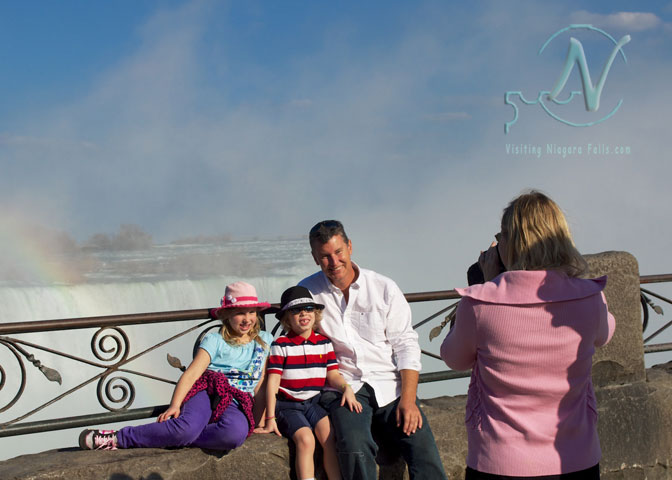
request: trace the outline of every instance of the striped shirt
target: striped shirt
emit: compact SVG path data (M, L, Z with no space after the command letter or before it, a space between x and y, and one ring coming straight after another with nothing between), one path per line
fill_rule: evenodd
M307 339L292 333L277 338L272 344L266 373L281 375L279 390L280 395L287 399L297 401L305 401L320 393L325 386L327 371L337 370L338 366L331 341L326 337L313 331Z

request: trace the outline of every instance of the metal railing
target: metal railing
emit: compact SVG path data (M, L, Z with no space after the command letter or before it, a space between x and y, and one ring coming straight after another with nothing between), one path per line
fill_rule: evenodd
M646 329L649 323L650 310L652 310L658 315L663 315L663 309L648 297L652 296L672 306L672 300L656 293L646 288L640 287L640 294L642 302L643 313L643 331ZM655 353L668 351L672 351L672 342L656 344L648 343L672 325L672 321L669 321L643 340L644 346L644 353ZM672 282L672 274L663 274L657 275L640 276L640 284L650 284L668 282Z
M166 409L167 405L131 409L135 399L135 384L126 375L133 375L153 381L174 385L177 381L142 372L129 367L129 363L192 332L201 329L199 339L209 330L216 328L220 325L220 321L211 317L209 308L193 310L13 323L0 325L0 345L10 352L9 358L13 358L20 373L19 385L11 400L3 391L7 385L8 372L0 363L0 413L6 412L17 404L25 392L27 381L26 363L30 364L44 375L48 381L62 383L61 373L41 362L40 352L98 368L100 372L51 399L11 420L0 423L0 437L4 437L108 423L121 422L154 417ZM96 394L99 404L109 412L28 422L23 421L89 385L97 382ZM29 333L80 330L95 327L91 340L91 352L94 359L80 357L19 338L14 335ZM151 346L131 355L131 341L122 326L177 322L181 321L198 321L198 323ZM459 295L453 290L405 294L409 303L452 300L459 300ZM435 326L430 336L436 336L449 321L458 303L454 302L414 325L415 329L439 317L443 317L440 325ZM662 309L651 301L650 296L672 305L672 300L641 287L644 315L644 326L648 325L649 308L662 315ZM468 377L470 372L447 371L422 373L419 380L424 383ZM671 320L644 340L645 353L672 351L672 343L652 344L647 343L672 325ZM648 284L672 281L672 274L640 276L640 284ZM168 363L175 368L183 368L179 359L168 355ZM439 359L439 355L423 350L423 354Z

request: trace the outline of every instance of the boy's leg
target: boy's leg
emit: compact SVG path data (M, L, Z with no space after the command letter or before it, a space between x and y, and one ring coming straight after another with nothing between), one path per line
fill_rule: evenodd
M225 410L217 422L213 423L207 424L198 437L189 445L196 447L214 450L231 450L242 445L246 438L249 430L249 423L245 414L232 402Z
M396 411L399 399L381 408L375 413L373 421L376 426L381 428L387 438L398 446L408 466L409 476L411 480L425 479L430 480L440 480L446 477L436 444L427 419L416 400L416 404L422 416L422 428L417 429L415 433L409 436L405 434L396 424Z
M376 403L372 388L366 384L356 393L356 398L362 405L362 413L351 412L346 406L340 406L341 394L329 391L323 393L320 402L330 413L331 419L334 429L338 457L342 478L346 479L378 480L375 459L378 448L371 434L371 424Z
M198 393L183 405L179 416L160 423L156 422L138 426L124 427L117 432L117 442L119 448L134 448L138 447L157 448L176 446L187 446L197 438L205 427L211 414L210 401L207 392L203 391Z
M278 399L276 406L276 420L278 428L284 437L292 439L296 447L295 456L295 467L297 478L300 480L314 477L314 455L315 439L310 422L306 415L308 407L307 402L297 402Z
M314 478L314 463L315 437L312 430L308 427L299 428L293 435L292 438L296 446L296 472L298 480L309 479Z
M340 470L338 462L338 458L336 452L336 446L333 432L331 427L331 423L328 416L322 418L316 425L314 431L315 436L322 446L323 454L323 465L329 479L330 480L337 480L341 478Z

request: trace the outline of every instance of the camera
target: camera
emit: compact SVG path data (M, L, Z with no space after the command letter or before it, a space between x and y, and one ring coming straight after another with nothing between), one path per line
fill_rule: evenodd
M478 262L476 262L469 267L467 273L467 278L469 286L477 284L481 284L485 282L483 272Z
M485 282L484 275L479 263L477 262L469 266L467 273L467 278L469 286L477 284L481 284ZM499 265L499 273L505 272L506 268L502 261L501 257L499 254L499 250L497 250L497 254Z

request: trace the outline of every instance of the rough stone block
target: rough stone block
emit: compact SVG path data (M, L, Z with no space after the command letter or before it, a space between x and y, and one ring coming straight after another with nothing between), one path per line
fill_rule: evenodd
M607 275L608 279L605 294L610 312L614 315L616 322L616 329L610 344L598 349L593 359L593 382L596 387L605 385L644 380L645 374L639 289L639 273L637 261L632 255L626 252L615 252L611 251L585 256L593 276Z
M598 430L603 453L601 464L602 480L668 479L672 478L672 362L647 370L647 381L638 382L617 386L609 386L596 390L599 417Z
M119 480L209 480L228 478L240 480L253 479L286 480L290 477L289 451L286 440L270 435L253 435L243 446L224 455L220 452L210 452L195 448L173 449L134 449L110 451L83 451L78 448L70 448L17 457L0 463L0 477L4 480L90 480L94 479Z

